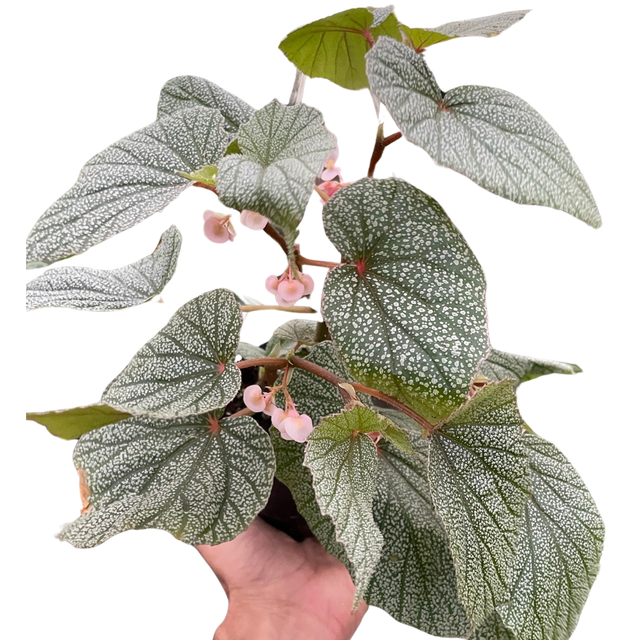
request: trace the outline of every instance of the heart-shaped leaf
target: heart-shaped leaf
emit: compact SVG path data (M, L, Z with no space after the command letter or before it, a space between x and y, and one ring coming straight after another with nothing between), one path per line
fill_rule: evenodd
M215 420L206 416L195 416L162 420L139 415L85 434L79 441L74 452L74 462L79 472L84 500L82 516L61 532L60 538L79 548L93 547L126 530L152 528L165 530L187 544L218 544L232 539L246 529L267 502L271 489L275 465L274 455L268 436L252 418L243 417Z
M429 473L433 502L449 538L457 576L459 597L473 623L481 624L496 607L508 600L511 575L528 492L527 459L521 435L524 424L517 408L513 380L486 386L430 436Z
M102 403L69 409L26 414L26 419L45 426L52 435L68 440L75 439L90 431L130 417L129 413L119 411Z
M341 12L306 25L290 33L280 44L279 48L298 69L308 76L325 78L347 89L358 90L369 86L365 69L365 55L375 40L382 34L400 40L401 36L397 19L392 12L393 6L380 9L357 8Z
M464 609L458 600L456 577L448 539L432 503L428 474L428 442L422 438L419 432L412 432L410 436L412 454L406 454L382 440L378 445L379 463L376 491L373 504L374 518L384 538L384 548L365 598L369 604L383 609L397 620L433 635L465 637L469 630L469 623Z
M521 529L511 586L510 603L498 607L499 614L518 640L567 640L575 628L580 614L598 572L604 537L604 526L592 497L575 469L555 446L532 433L526 433L523 437L530 464L531 490L526 505L524 525Z
M122 139L95 156L84 166L75 185L43 214L32 229L27 240L27 267L41 267L83 252L95 245L131 227L164 208L192 183L180 173L191 173L204 166L217 164L233 136L224 129L225 120L218 110L202 107L176 112Z
M127 308L144 303L161 292L174 274L182 242L180 233L176 227L172 225L162 236L158 245L152 254L127 266L111 270L101 270L84 267L62 267L49 270L27 284L26 310L44 307L64 307L83 310L104 311Z
M218 289L202 295L188 302L176 312L167 325L138 352L127 367L112 381L103 394L102 401L115 408L137 415L141 414L163 417L183 416L202 413L226 406L235 396L241 385L240 370L234 365L242 319L240 308L233 293L224 289Z
M261 213L286 232L292 233L301 221L315 181L336 144L336 139L324 126L321 113L315 109L302 104L294 106L284 106L275 100L255 113L249 121L241 126L238 133L238 144L242 154L229 154L219 163L218 188L221 201L227 206L240 210L247 209Z
M431 420L443 419L464 402L479 365L489 349L486 329L485 282L481 268L463 238L436 201L406 182L396 179L377 180L363 179L337 192L324 207L324 224L327 235L344 258L346 263L330 271L324 287L323 315L340 354L357 380L397 398Z
M224 118L224 128L231 133L236 133L239 127L250 119L255 110L241 99L231 94L212 82L198 76L178 76L166 82L161 91L158 106L158 119L187 108L202 106L218 110Z
M372 90L385 105L405 137L422 148L439 164L458 171L492 193L519 203L541 205L565 211L595 227L601 226L600 214L588 186L563 141L547 122L528 104L513 94L499 89L477 86L462 86L443 93L436 82L423 57L408 47L390 38L380 38L367 57L367 72Z
M357 413L347 411L340 414L324 419L309 436L303 464L312 472L314 492L321 512L331 518L335 528L336 540L342 544L353 569L356 590L353 603L355 608L366 590L380 557L384 540L373 518L372 505L378 463L376 447L370 437L358 432L359 420Z
M507 379L513 379L520 383L548 374L576 374L583 371L578 365L561 362L532 358L508 353L493 349L481 366L480 373L492 381L501 381Z

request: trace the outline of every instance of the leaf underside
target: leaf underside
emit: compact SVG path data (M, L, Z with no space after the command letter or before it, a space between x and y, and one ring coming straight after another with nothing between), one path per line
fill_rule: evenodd
M492 381L498 382L507 379L515 379L519 384L547 374L561 374L574 375L583 371L578 365L555 361L539 359L512 354L493 349L481 366L480 373Z

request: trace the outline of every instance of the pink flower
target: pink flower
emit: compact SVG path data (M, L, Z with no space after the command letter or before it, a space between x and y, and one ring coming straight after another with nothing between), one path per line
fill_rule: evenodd
M229 241L233 241L236 233L230 221L230 215L218 213L207 209L203 214L204 224L204 234L209 240L215 243L223 243Z
M323 197L323 204L335 194L339 190L352 183L348 182L337 182L332 180L324 182L318 185L317 189L325 194L326 200Z
M266 289L271 293L275 295L277 304L284 307L292 307L302 296L310 294L314 288L314 282L310 275L300 273L296 271L297 275L295 278L292 274L292 269L288 268L279 278L275 276L270 276L266 279L265 284Z
M284 422L288 419L294 419L299 417L297 410L292 407L284 411L278 408L275 409L272 415L272 425L277 428L283 439L288 440L294 439L284 430Z
M321 175L321 179L324 181L330 181L337 177L341 180L340 175L342 170L334 164L337 160L339 152L337 146L332 152L325 164L325 168Z
M281 423L282 430L292 439L300 443L305 442L312 431L314 427L310 417L306 414L302 414L297 416L287 417Z
M251 229L256 230L261 230L265 228L268 222L268 219L260 214L260 213L249 210L243 210L241 213L240 220L243 225Z
M262 389L259 385L251 385L245 389L243 396L244 403L251 411L258 412L262 412L266 406L266 401L264 397Z

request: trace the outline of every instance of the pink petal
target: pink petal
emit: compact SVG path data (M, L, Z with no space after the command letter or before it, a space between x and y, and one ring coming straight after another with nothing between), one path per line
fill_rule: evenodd
M249 210L243 210L240 217L241 223L247 227L254 230L261 230L265 228L268 222L268 219L260 214L260 213Z
M245 389L243 396L244 404L251 410L255 412L261 412L265 408L266 404L261 387L258 385L251 385Z
M341 168L333 166L335 167L328 168L323 171L320 178L324 181L332 181L335 177L339 177L341 172Z
M227 228L219 223L214 217L209 217L204 224L204 234L209 240L215 243L224 243L231 239L231 237Z
M278 305L286 308L291 307L295 305L295 301L293 302L287 301L282 298L279 294L276 294L275 298Z
M276 276L272 275L267 278L265 282L265 286L268 292L276 296L278 290L279 280Z
M294 303L300 299L304 295L305 285L301 282L295 279L287 278L279 283L277 293L285 301Z
M292 439L298 442L305 442L312 431L314 427L310 417L305 414L294 417L287 418L281 423L284 430Z
M311 276L307 274L301 274L301 280L304 286L304 295L308 295L312 293L314 289L314 282Z

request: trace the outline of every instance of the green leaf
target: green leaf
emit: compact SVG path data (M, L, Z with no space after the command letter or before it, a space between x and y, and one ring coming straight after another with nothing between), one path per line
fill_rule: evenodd
M409 435L414 453L408 455L384 442L379 443L379 468L373 506L375 520L384 538L383 552L365 597L369 604L384 609L397 620L433 635L465 637L469 631L469 623L464 609L458 600L455 570L447 537L431 500L428 472L429 445L417 431Z
M480 373L492 381L501 381L508 378L517 380L518 384L541 376L555 373L560 374L576 374L583 371L578 365L561 362L539 359L516 355L493 349L481 366Z
M311 373L297 368L290 371L287 388L300 414L308 414L314 425L318 425L324 417L338 413L344 408L344 401L336 386ZM325 341L313 347L305 359L326 369L347 381L352 381L351 376L339 358L332 341ZM284 397L280 392L276 398L276 404L282 408L284 407ZM370 404L370 398L363 394L358 394L359 400L365 404Z
M181 175L191 181L204 183L215 187L217 183L217 175L218 171L217 166L213 165L203 167L192 173L182 173Z
M95 404L86 406L63 410L31 413L26 413L26 419L45 426L51 435L67 440L76 439L87 432L124 419L130 417L129 413L122 412L102 404Z
M84 166L75 185L43 214L32 229L27 240L27 267L40 267L83 252L95 245L131 227L164 208L192 183L179 173L194 172L204 166L216 164L224 153L232 137L224 128L224 119L218 111L201 106L168 116L122 139L95 156Z
M306 25L292 32L280 43L279 48L294 65L307 76L325 78L347 89L358 90L369 86L365 69L365 55L370 48L370 43L382 34L400 40L401 36L397 19L393 13L387 13L388 7L381 9L356 8L344 11Z
M405 137L422 148L439 164L458 171L492 193L519 203L542 205L565 211L594 227L602 225L598 209L587 184L563 141L547 122L530 105L511 93L498 89L476 86L462 86L443 93L421 55L390 38L380 38L367 57L367 72L372 90L385 105Z
M182 240L177 228L173 225L162 236L159 243L153 253L127 266L111 270L101 270L84 267L62 267L49 270L27 284L26 310L46 307L64 307L82 310L103 311L127 308L144 303L160 293L173 276L176 267Z
M228 155L219 163L218 188L220 199L227 206L240 210L247 209L261 213L277 226L287 232L293 232L301 221L315 182L332 150L336 147L336 139L324 126L321 113L315 109L302 104L294 106L284 106L274 99L268 105L256 112L250 120L239 128L238 143L242 153Z
M318 323L313 321L295 319L287 322L276 329L271 338L267 344L266 351L270 354L283 354L295 348L297 344L312 345L317 344L316 335Z
M394 178L382 180L363 179L337 192L324 207L325 231L346 262L329 272L324 288L323 315L340 355L358 381L394 396L432 421L443 418L464 401L479 365L489 349L486 326L485 283L481 268L463 238L436 201L406 182Z
M532 433L525 433L523 437L529 460L531 479L531 492L526 504L524 525L521 529L511 586L511 597L509 603L498 607L498 612L508 627L512 629L519 640L567 640L575 628L580 614L598 572L604 537L604 526L595 504L581 478L566 458L555 446Z
M238 347L236 351L236 354L241 356L244 360L266 357L267 353L264 349L242 341L238 343Z
M416 25L401 24L400 28L407 38L412 47L419 53L438 46L440 44L446 44L450 42L456 42L458 38L445 35L444 33L438 33Z
M241 385L240 370L234 365L242 319L241 312L232 292L224 289L218 289L201 295L182 306L160 332L138 351L128 366L112 381L103 394L102 401L112 407L132 413L163 417L183 416L202 413L226 406L235 396Z
M457 576L459 597L473 623L479 626L499 604L508 601L511 575L528 492L527 459L521 435L524 425L517 408L513 380L489 385L478 392L469 403L457 411L444 425L434 432L430 439L429 472L433 501L449 538Z
M163 420L137 416L93 431L80 439L74 453L74 462L79 472L86 502L80 518L64 528L59 537L79 548L93 547L122 532L133 529L162 528L187 544L218 544L232 539L246 529L267 502L273 481L275 459L268 436L251 417L225 418L218 423L204 415Z
M255 110L245 102L206 79L194 76L178 76L168 81L162 88L158 105L158 119L187 108L202 106L218 110L224 118L224 128L231 133L236 133L239 127L250 119Z
M372 505L378 463L376 446L368 436L357 432L357 422L353 413L346 412L326 419L310 434L303 463L312 473L314 490L321 512L331 517L335 527L336 538L344 547L347 556L353 568L355 588L354 607L365 592L381 555L383 538L373 518Z

